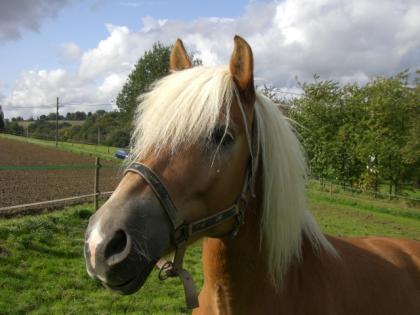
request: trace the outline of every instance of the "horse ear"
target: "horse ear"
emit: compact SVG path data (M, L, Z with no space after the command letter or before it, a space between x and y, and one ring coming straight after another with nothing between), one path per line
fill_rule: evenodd
M191 61L190 61L187 53L181 40L182 39L177 39L173 48L171 52L170 59L170 70L175 71L187 69L192 67Z
M251 48L247 42L237 34L234 38L234 49L230 61L230 71L233 76L235 81L239 87L243 91L254 91L253 76L253 56Z

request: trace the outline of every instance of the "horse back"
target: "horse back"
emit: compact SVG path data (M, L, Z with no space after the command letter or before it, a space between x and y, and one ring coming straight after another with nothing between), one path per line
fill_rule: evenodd
M325 258L319 265L321 270L328 275L320 281L328 293L324 297L332 305L336 305L333 310L341 314L420 314L420 241L401 240L378 237L354 238L346 238L327 237L337 251L340 258Z

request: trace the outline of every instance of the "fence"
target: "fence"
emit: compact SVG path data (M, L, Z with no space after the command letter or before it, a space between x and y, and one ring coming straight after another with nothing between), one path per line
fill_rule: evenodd
M96 157L94 163L88 164L88 163L53 165L18 165L0 166L0 187L1 195L0 202L9 203L8 197L14 204L0 207L0 217L9 217L24 214L41 212L47 209L60 207L82 203L92 200L95 209L98 209L98 198L109 196L118 181L118 174L121 166L107 162L101 163L100 158ZM91 182L91 193L82 193L88 188L87 182ZM34 200L30 198L40 199L41 198L48 199L35 202L27 202ZM55 196L61 195L60 198L48 198L51 194ZM106 185L100 185L101 180L107 180ZM70 196L63 197L63 194L70 194ZM74 173L79 173L75 177Z
M380 191L375 191L366 189L362 189L358 187L345 185L337 181L330 180L326 179L319 179L311 178L309 181L308 188L311 189L320 190L329 193L331 197L336 194L344 194L350 195L353 197L366 197L376 199L399 200L405 201L409 205L420 206L420 198L406 195L394 194L385 193Z

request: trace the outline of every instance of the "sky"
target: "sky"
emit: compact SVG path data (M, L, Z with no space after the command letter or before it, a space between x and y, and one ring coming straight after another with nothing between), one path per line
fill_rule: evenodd
M79 110L88 111L116 109L115 98L138 59L158 41L170 46L178 38L182 39L186 47L207 66L228 64L233 47L233 38L236 33L250 42L254 54L255 84L272 84L285 93L299 92L296 77L301 81L310 81L315 73L343 84L355 82L362 85L377 76L395 74L407 68L413 72L420 67L420 2L416 0L287 0L280 1L258 0L203 1L183 0L85 0L0 0L0 101L6 118L18 116L33 117L54 111L57 96L60 102L60 114Z

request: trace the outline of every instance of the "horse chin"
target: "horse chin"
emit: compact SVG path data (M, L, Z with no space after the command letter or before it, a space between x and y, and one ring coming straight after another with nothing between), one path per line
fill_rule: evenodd
M152 271L155 265L155 262L152 262L147 266L139 273L132 278L122 283L117 285L109 284L105 282L101 283L107 288L113 291L123 295L127 295L132 294L136 292L141 289L148 277Z

